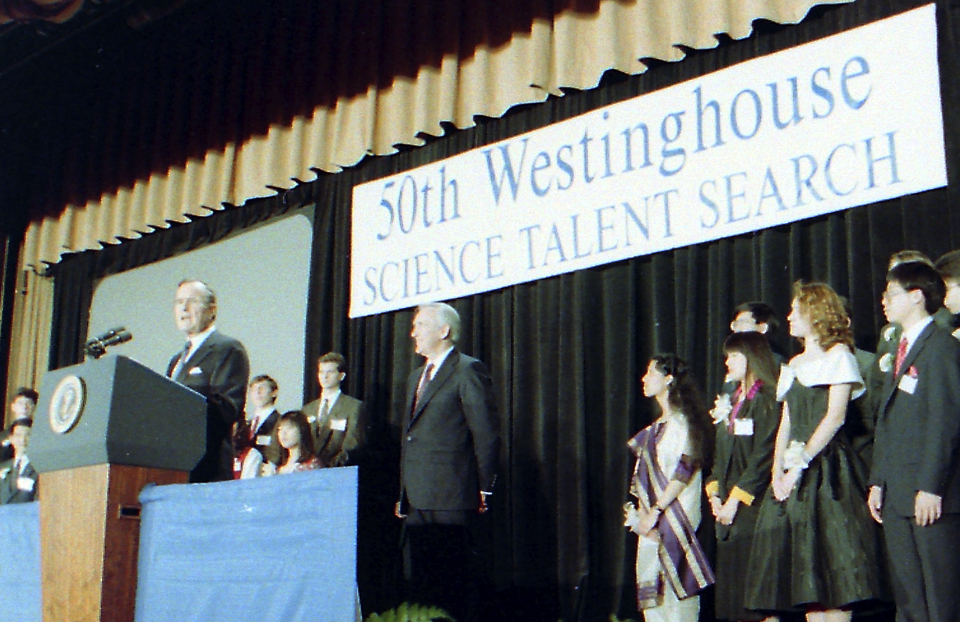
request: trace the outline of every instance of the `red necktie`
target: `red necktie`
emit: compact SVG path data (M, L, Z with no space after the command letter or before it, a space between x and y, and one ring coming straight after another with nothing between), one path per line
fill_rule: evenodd
M899 343L895 361L895 375L899 375L902 365L906 356L908 345L907 340L904 336Z

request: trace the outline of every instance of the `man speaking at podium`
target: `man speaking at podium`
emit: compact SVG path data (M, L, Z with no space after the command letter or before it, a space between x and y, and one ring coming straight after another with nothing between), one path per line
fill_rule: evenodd
M216 331L215 322L217 307L215 293L204 283L197 280L185 280L178 285L174 307L174 314L177 327L187 338L184 348L171 359L167 369L167 376L207 398L207 426L206 453L190 474L190 482L208 482L232 479L233 452L228 433L243 411L249 372L249 361L244 347L239 341Z

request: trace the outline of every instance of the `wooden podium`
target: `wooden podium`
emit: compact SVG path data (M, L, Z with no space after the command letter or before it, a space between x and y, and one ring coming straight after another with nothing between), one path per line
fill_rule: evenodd
M43 380L29 447L29 456L39 474L43 622L133 622L137 579L137 555L139 540L139 493L146 484L184 483L205 451L206 398L123 356L109 355L100 359L47 373Z

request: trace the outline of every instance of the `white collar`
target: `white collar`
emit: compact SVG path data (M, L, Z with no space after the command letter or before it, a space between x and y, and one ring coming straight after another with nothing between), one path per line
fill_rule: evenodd
M202 332L196 335L187 338L191 345L187 355L184 360L188 360L193 355L212 333L216 331L216 326L212 324Z
M902 339L907 339L907 352L911 348L923 330L933 321L933 317L928 315L927 317L917 322L908 329L904 329L902 333Z
M323 400L328 400L330 409L335 404L342 392L338 387L335 391L329 394L322 392L320 397L322 403Z
M452 346L445 351L434 359L427 358L427 365L433 365L433 370L431 378L435 375L451 352L453 351L454 347Z
M259 422L262 424L265 420L275 409L275 403L271 403L264 407L260 408L255 408L252 413L248 413L247 421L252 421L259 418Z

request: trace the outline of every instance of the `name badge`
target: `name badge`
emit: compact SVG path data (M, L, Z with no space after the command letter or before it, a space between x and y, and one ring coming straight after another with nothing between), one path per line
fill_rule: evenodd
M332 419L331 422L331 429L337 431L345 431L347 424L347 419Z
M898 386L899 389L909 394L913 394L917 388L918 378L907 374L902 376Z
M189 370L188 374L191 375L201 375L203 374L203 370L198 366Z
M734 434L740 436L752 436L754 433L754 419L736 419L734 422Z
M271 442L271 435L258 435L256 439L256 444L263 446L269 445Z
M27 492L33 492L36 482L32 479L27 477L18 477L17 488L22 491Z

